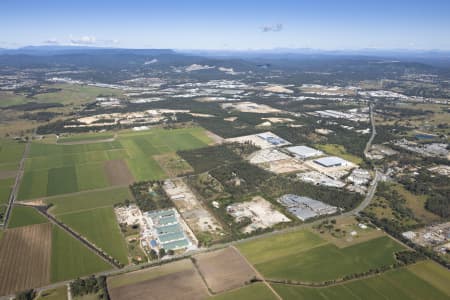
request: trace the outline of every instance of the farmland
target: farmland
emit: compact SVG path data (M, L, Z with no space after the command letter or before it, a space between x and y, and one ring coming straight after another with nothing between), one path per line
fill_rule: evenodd
M218 293L236 288L242 286L256 275L251 266L249 266L245 260L235 248L231 247L225 249L199 255L194 258L196 264L206 283L212 292Z
M0 205L4 205L8 203L8 199L10 194L11 188L14 183L14 178L9 178L5 179L0 179Z
M290 234L293 239L286 235L276 237L277 241L262 239L243 244L238 247L243 253L265 277L272 279L284 279L305 282L321 282L341 278L346 275L367 271L371 269L395 263L394 253L405 248L386 236L374 239L344 248L339 248L332 244L320 242L320 238L311 233L298 232ZM326 273L322 271L324 267L328 268ZM295 237L296 233L301 237Z
M422 279L411 272L409 268L402 268L386 272L381 275L365 279L358 280L343 284L324 288L313 288L274 284L273 287L284 299L346 299L396 299L402 300L417 299L448 299L449 293L442 289L435 288L432 283L435 278L426 279ZM448 281L450 279L447 271L444 277L439 279Z
M269 288L262 283L256 283L251 285L235 290L221 294L211 298L211 300L234 300L238 299L255 300L276 300L277 298L270 290Z
M186 128L172 130L156 129L143 132L127 132L120 133L115 141L81 144L53 144L33 141L29 157L26 161L24 175L19 193L19 200L25 200L103 188L110 186L129 184L133 179L137 181L161 179L167 176L165 172L154 158L154 156L184 150L202 147L210 142L203 129L199 128ZM117 178L109 173L119 171L129 175L122 178Z
M68 225L77 232L85 237L97 246L105 251L125 265L128 263L128 258L127 247L123 238L112 207L104 207L83 211L60 215L58 217L62 222Z
M109 278L108 281L109 293L112 300L133 299L142 299L147 297L151 294L154 299L203 299L207 297L208 293L200 276L196 271L190 260L182 260L162 266Z
M46 200L46 204L52 204L52 206L49 210L50 213L57 215L69 213L84 210L94 209L95 208L109 206L122 202L126 199L131 199L132 197L127 187L120 187L102 191L90 191L73 195L61 196Z
M51 283L74 278L106 270L113 268L77 240L58 227L53 226L52 231L52 244Z
M51 233L52 235L51 225L47 223L6 230L0 244L0 295L4 295L16 291L43 285L49 284L50 278Z
M49 221L33 208L24 206L14 206L12 212L8 227L12 228L24 226L36 224L46 223Z

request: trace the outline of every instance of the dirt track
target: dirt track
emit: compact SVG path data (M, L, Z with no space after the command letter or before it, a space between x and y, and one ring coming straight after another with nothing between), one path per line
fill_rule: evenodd
M15 292L48 284L50 280L51 237L52 227L51 223L45 223L6 230L0 244L0 295L10 294Z

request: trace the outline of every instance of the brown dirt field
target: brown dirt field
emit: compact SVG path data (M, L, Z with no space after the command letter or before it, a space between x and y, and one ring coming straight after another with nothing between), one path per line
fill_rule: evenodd
M4 295L31 288L42 286L50 283L51 236L52 230L52 224L46 223L5 230L0 246L0 295Z
M256 274L253 269L234 248L228 247L228 248L195 256L196 264L206 283L212 292L218 293L244 286L245 282L256 276Z
M153 300L184 299L182 300L195 299L206 299L209 295L207 289L198 273L194 268L162 276L149 280L140 282L135 284L122 286L117 288L110 289L109 293L112 300L126 300L131 299L138 300L140 299Z
M129 169L128 168L127 164L122 160L109 160L111 161L106 161L104 164L104 168L107 175L108 181L109 181L111 185L125 185L130 184L134 182L134 178Z
M16 177L17 173L17 170L13 170L9 171L0 171L0 179L6 179L14 177Z

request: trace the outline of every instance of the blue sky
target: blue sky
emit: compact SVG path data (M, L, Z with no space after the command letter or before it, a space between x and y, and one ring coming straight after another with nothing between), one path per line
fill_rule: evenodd
M74 0L0 0L0 47L13 48L28 45L62 44L142 48L207 49L261 49L284 48L347 49L376 48L435 49L450 50L450 0L407 1L403 0L379 0L367 1L333 0L259 1L211 0L207 1L141 0L116 1Z

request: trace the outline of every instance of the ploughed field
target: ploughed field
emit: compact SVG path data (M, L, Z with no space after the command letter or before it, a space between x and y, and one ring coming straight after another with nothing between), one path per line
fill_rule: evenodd
M71 144L57 144L44 141L36 141L32 143L30 152L25 164L25 171L19 193L19 200L26 200L77 192L87 190L104 188L112 186L125 186L134 181L161 179L168 176L154 157L165 153L174 153L180 150L187 150L206 146L211 141L202 128L185 128L172 130L154 129L143 132L122 132L112 141L97 141L91 136L84 144L75 137L70 138L78 142Z
M52 226L48 223L27 226L6 230L1 240L0 245L0 295L4 295L29 288L38 287L50 283L50 266L52 242Z

